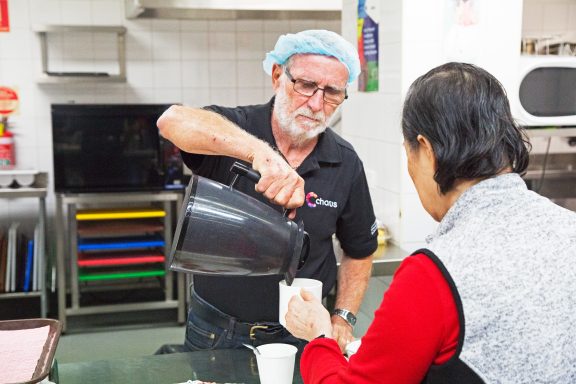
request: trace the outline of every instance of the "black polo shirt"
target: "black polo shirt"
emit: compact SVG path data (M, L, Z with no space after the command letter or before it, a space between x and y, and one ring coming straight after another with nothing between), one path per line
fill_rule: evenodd
M306 202L297 211L296 220L302 219L310 238L310 253L307 261L297 276L313 278L323 281L323 296L327 295L335 284L337 268L332 242L332 235L336 234L346 255L355 258L363 258L372 254L377 248L375 219L368 186L362 163L351 145L328 128L320 137L316 147L296 170L305 181ZM278 282L284 278L280 275L251 277L227 277L194 275L194 289L198 295L223 312L246 322L278 321ZM230 108L211 106L206 108L222 115L240 127L276 148L276 143L272 133L271 116L274 98L268 104ZM228 185L233 177L229 170L235 159L221 156L196 155L182 152L183 160L194 173ZM254 183L245 178L240 178L235 188L271 206L269 201L255 190Z

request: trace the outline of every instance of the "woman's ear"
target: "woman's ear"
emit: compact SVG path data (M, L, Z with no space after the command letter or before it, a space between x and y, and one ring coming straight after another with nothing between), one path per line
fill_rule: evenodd
M426 159L430 164L431 165L433 170L436 170L436 159L433 147L430 141L424 136L419 134L417 137L417 140L422 153L426 158Z

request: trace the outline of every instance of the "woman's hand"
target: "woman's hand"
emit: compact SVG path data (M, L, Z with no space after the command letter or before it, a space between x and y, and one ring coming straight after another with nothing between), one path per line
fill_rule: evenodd
M295 296L290 299L288 306L288 311L286 317L286 327L291 334L298 338L309 341L319 336L323 335L328 338L332 338L332 326L329 312L324 307L320 301L311 293L302 288L300 296Z

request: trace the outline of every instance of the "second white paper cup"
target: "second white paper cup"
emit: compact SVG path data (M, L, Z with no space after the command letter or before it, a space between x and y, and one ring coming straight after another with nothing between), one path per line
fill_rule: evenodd
M311 293L320 300L322 299L322 282L318 280L305 278L295 278L291 286L288 286L284 280L279 282L279 323L286 327L285 315L286 315L288 308L288 304L291 298L296 295L300 295L301 289L304 289Z
M297 352L297 348L291 344L274 343L257 346L261 354L256 354L259 376L261 384L291 384L293 380L295 361L295 356Z

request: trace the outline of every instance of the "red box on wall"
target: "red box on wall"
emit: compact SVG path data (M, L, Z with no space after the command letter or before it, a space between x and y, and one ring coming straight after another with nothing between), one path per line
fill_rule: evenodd
M0 32L8 32L10 28L9 27L8 3L8 0L0 0Z

